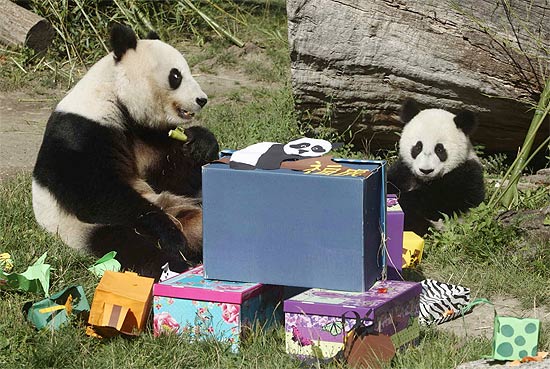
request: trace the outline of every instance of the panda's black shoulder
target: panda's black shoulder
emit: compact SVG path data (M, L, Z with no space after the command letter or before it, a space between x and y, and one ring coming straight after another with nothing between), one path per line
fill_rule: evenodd
M100 163L104 166L108 166L113 157L127 155L127 138L123 131L108 126L102 125L93 120L76 114L61 112L54 112L50 117L46 126L42 144L38 154L34 172L35 177L39 180L46 176L59 173L74 167L77 160L79 166L88 166L93 167Z
M462 178L466 178L481 177L483 176L483 167L479 161L475 159L470 159L465 161L450 172L454 176ZM458 179L457 177L452 179Z
M391 194L399 194L400 192L409 191L419 186L420 181L416 178L414 174L401 158L400 158L395 162L388 168L387 179L387 192Z
M104 142L105 145L111 145L113 140L120 140L124 135L121 130L107 125L102 125L98 122L83 116L77 114L55 111L51 115L46 126L44 137L45 143L48 144L50 140L78 151L90 149L90 141L93 141L96 148Z
M97 203L92 200L97 193L108 194L119 193L123 182L135 176L136 167L133 162L132 151L129 146L127 137L123 131L112 126L103 125L96 121L76 114L56 111L51 116L47 124L42 144L36 160L33 172L33 180L48 190L56 199L59 205L72 215L79 211L79 216L87 217L99 211ZM113 206L126 206L122 203Z
M469 159L464 162L438 180L437 183L438 190L453 198L459 198L466 202L467 207L473 207L482 203L485 197L485 191L483 173L483 167L479 161L475 159Z

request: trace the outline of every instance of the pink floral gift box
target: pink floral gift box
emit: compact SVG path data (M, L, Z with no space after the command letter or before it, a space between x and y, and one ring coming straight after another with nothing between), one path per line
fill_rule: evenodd
M418 340L419 332L418 318L419 314L419 299L422 288L420 283L401 281L386 280L377 282L371 289L365 292L348 292L318 289L310 289L284 301L286 341L286 348L287 352L305 360L314 359L331 359L344 349L344 334L354 326L358 316L375 333L389 336L395 349L399 349Z
M154 285L153 294L154 332L155 336L163 334L174 333L194 339L213 339L230 343L232 351L237 352L240 340L255 323L267 328L274 322L282 319L282 312L280 307L284 288L278 286L264 285L256 283L247 283L211 280L204 279L202 265Z

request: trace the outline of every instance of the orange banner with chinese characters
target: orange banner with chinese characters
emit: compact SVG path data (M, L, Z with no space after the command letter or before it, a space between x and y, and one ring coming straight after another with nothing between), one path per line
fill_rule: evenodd
M281 168L301 171L307 174L315 174L331 176L342 176L363 177L367 177L370 175L370 171L366 169L355 169L345 166L338 162L332 160L333 156L322 156L313 158L305 159L294 161L285 161L281 163Z

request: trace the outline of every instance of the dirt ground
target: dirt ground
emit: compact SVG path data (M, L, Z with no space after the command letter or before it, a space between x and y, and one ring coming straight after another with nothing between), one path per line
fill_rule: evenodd
M46 95L38 95L30 91L0 92L0 181L19 172L31 171L34 165L48 118L56 104L66 93L62 90L52 90ZM216 74L197 73L195 78L208 96L212 97L207 107L224 101L226 97L235 92L244 90L259 86L259 83L248 78L242 72L226 69L219 69Z
M57 101L67 92L62 90L53 90L45 94L38 95L28 90L27 91L0 92L0 182L19 172L28 172L32 170L42 139L43 132L48 118ZM206 108L214 104L223 102L229 95L237 91L241 92L261 84L251 79L241 71L223 68L219 68L211 74L194 71L198 82L211 99ZM440 328L452 331L459 336L492 336L494 314L492 307L482 305L475 308L473 312L467 315L464 320L460 319L443 324ZM538 307L530 309L522 309L517 299L506 298L493 299L499 315L507 315L521 317L534 317L546 321L550 321L550 310Z
M494 308L487 304L482 304L475 307L472 312L466 315L464 321L460 318L443 324L439 327L443 329L452 331L459 336L472 337L484 337L491 338L493 334L494 311L496 310L499 316L511 316L521 318L536 318L542 321L550 322L550 310L544 307L537 306L527 309L522 308L518 300L513 298L500 297L490 299L494 304Z
M0 181L15 173L23 171L30 171L33 166L41 143L45 125L54 104L53 101L46 99L40 99L28 93L20 91L5 93L0 94Z

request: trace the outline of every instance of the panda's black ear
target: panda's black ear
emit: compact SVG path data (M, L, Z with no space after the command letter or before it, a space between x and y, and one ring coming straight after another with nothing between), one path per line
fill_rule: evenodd
M111 29L110 36L111 47L113 48L114 56L117 62L121 60L121 59L128 49L135 49L137 45L137 40L136 35L133 30L129 27L121 24L114 24Z
M470 111L464 110L456 115L454 119L456 126L464 132L468 136L474 132L478 125L477 119L474 113Z
M400 118L403 123L407 123L415 117L420 111L416 101L415 100L411 98L407 98L403 103L401 107L400 114Z
M145 39L152 40L160 40L160 38L158 34L154 31L149 31L146 36Z

